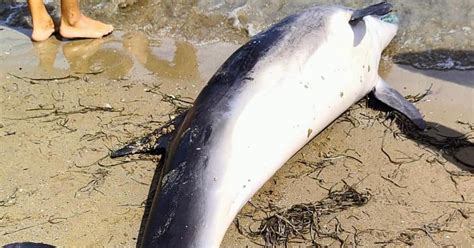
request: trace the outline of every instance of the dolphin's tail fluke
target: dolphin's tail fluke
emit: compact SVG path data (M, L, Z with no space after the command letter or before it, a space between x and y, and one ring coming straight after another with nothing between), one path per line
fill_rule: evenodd
M353 13L351 17L350 22L357 22L366 16L371 15L383 16L391 12L393 7L390 3L386 2L382 2L377 4L371 5L365 8L356 10Z

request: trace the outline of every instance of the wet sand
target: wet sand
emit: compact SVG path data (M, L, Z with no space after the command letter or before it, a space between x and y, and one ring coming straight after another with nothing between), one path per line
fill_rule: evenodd
M116 33L103 39L60 42L54 38L42 43L32 44L28 37L16 30L0 25L0 156L0 244L21 241L43 242L61 246L135 246L151 181L155 172L156 161L137 157L121 160L104 159L111 150L158 127L168 119L175 106L163 100L194 98L215 70L239 45L228 43L193 44L187 41L148 36L142 33ZM454 158L440 155L439 151L409 139L397 138L386 132L387 126L397 131L397 126L389 121L381 123L374 120L381 112L363 106L350 112L357 124L339 119L295 155L247 204L237 218L243 230L256 230L260 224L248 216L249 212L263 215L254 209L271 204L286 209L294 204L318 201L328 195L328 189L349 184L359 191L370 193L371 197L366 205L322 217L320 224L330 232L339 227L338 235L348 246L361 245L398 247L410 242L419 247L445 246L470 247L474 239L474 192L474 180L468 168ZM384 72L385 79L407 96L422 93L431 86L431 94L416 104L439 135L452 136L473 132L474 116L473 71L421 71L408 67L392 66ZM251 240L231 225L221 246L226 247L256 246L263 243L261 237ZM336 157L325 169L315 170L299 161L317 162ZM457 154L463 163L473 163L472 147ZM331 246L340 246L333 238L321 238L320 243ZM347 159L346 154L358 159Z

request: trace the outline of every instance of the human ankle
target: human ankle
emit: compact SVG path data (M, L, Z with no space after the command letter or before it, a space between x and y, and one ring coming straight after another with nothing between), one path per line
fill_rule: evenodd
M67 25L72 27L77 25L77 24L80 20L82 18L82 14L80 13L67 13L69 14L62 15L61 18L61 23L63 23Z
M35 18L32 18L32 23L34 28L54 28L54 24L53 20L50 15L46 13L45 15L36 16Z

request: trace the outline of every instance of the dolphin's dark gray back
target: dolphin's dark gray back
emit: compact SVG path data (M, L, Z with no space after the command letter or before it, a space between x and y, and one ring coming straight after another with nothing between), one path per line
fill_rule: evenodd
M285 26L292 24L293 18L289 17L274 27L256 37L248 42L231 55L210 80L201 92L179 128L171 145L166 151L165 160L162 171L163 176L159 183L159 188L154 198L142 241L142 247L165 247L169 245L175 247L190 247L200 230L205 227L201 225L206 205L206 189L202 179L206 177L204 172L210 158L213 154L209 145L214 135L222 129L226 121L225 113L230 111L229 102L237 96L245 85L252 83L253 79L249 77L251 71L254 67L280 39L286 32Z

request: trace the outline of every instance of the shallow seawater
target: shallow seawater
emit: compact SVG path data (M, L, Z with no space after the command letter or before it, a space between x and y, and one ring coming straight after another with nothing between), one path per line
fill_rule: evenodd
M269 2L265 1L251 0L219 1L215 0L202 0L198 1L162 1L158 3L143 1L124 3L111 3L107 4L114 14L134 15L136 19L132 25L141 24L141 28L162 32L173 32L185 37L203 41L214 40L243 40L257 33L286 16L313 5L335 3L354 8L359 8L379 1L351 1L347 0L327 1L296 1L278 0ZM472 51L474 47L474 2L466 0L445 1L441 0L423 1L411 1L395 0L390 2L394 5L394 10L400 20L400 32L385 53L391 56L397 55L400 62L419 65L427 65L427 69L456 69L460 70L473 69ZM418 56L414 58L410 55L414 52L435 54L431 56ZM441 48L445 52L441 54L437 53ZM114 8L110 6L119 6Z
M89 14L113 23L118 29L142 31L150 35L171 36L202 42L219 41L225 41L241 43L267 27L288 15L295 13L313 5L324 4L338 4L353 8L360 8L380 1L360 1L338 0L334 1L308 0L289 1L285 0L276 0L271 2L254 0L229 0L225 1L211 0L147 1L125 0L100 1L96 0L86 0L81 2L83 9ZM474 47L474 2L470 0L461 0L445 1L441 0L421 1L415 1L393 0L394 11L400 20L400 28L397 36L386 51L385 54L391 57L396 56L396 62L413 65L423 69L441 69L472 70L474 66L472 55ZM0 17L15 25L29 25L28 15L24 3L16 6L14 11L5 11L5 7L0 8ZM57 0L49 4L49 11L57 16Z

